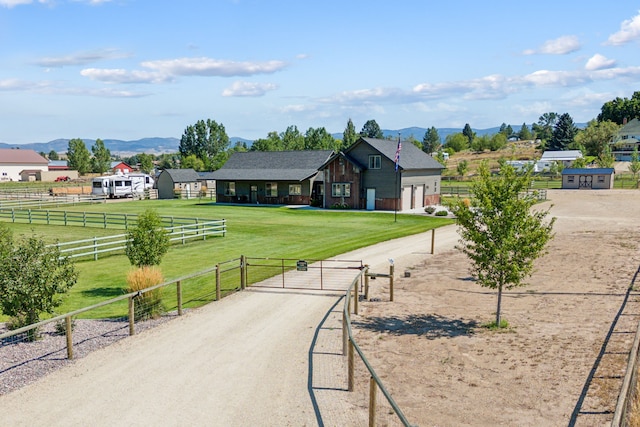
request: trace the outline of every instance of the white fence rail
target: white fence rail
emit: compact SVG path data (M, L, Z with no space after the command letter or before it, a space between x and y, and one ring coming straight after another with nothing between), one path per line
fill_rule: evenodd
M126 248L127 240L127 234L120 234L112 236L98 237L70 242L61 242L50 246L57 246L62 256L66 256L71 258L88 257L93 257L94 260L98 260L100 254L122 251ZM226 220L217 220L170 227L166 227L170 242L174 243L179 242L183 244L190 240L197 239L205 240L209 237L224 236L226 233Z

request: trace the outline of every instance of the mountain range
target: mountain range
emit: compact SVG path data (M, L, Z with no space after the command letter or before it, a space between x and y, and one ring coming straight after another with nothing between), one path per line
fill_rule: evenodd
M105 146L113 154L124 156L132 155L137 153L160 154L177 152L181 139L172 137L151 137L134 140L103 139ZM37 152L48 153L53 150L59 153L67 152L69 139L56 139L51 141L42 143L32 143L13 145L0 142L0 148L16 148L31 149ZM428 128L414 127L395 130L382 129L385 138L394 139L400 135L402 140L412 137L421 142ZM462 128L438 128L438 133L443 142L448 135L461 132ZM499 131L499 127L483 129L472 129L477 135L494 134ZM230 137L231 146L239 142L251 146L254 140L238 137ZM89 151L94 144L96 140L83 139ZM333 138L342 139L343 133L332 133ZM521 126L512 126L513 130L517 132ZM577 127L584 127L577 123Z

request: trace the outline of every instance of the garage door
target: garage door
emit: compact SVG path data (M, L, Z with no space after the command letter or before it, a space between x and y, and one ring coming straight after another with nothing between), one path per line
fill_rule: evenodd
M422 208L424 205L424 185L420 185L422 186L416 186L415 189L415 208Z

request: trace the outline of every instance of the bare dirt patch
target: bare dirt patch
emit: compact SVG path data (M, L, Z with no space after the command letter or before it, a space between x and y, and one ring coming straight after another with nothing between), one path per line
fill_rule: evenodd
M578 191L556 190L549 193L552 215L557 217L554 240L550 243L549 254L540 260L528 286L508 291L503 301L503 316L510 324L509 331L493 332L480 326L495 318L496 292L478 286L468 275L469 262L461 252L452 250L425 257L425 261L410 269L411 277L397 277L393 303L389 302L386 287L374 286L376 302L362 302L359 316L354 317L357 340L408 419L418 425L490 426L495 425L539 426L544 425L601 425L611 421L640 312L639 294L630 289L640 264L640 227L637 222L640 205L640 191ZM366 408L367 375L362 364L358 365L355 405Z

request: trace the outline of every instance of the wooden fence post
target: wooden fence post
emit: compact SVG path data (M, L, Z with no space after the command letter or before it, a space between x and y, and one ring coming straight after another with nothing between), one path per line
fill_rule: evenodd
M394 300L394 264L391 264L390 267L389 279L389 283L390 289L389 288L390 296L390 301L393 302Z
M246 259L244 255L241 255L240 260L240 280L241 288L243 291L246 287L246 277L245 273L246 263Z
M180 316L183 314L182 309L182 295L181 282L179 279L176 283L177 301L177 307L178 315Z
M369 397L369 427L375 427L376 423L375 417L376 411L377 401L376 403L377 385L372 375L370 378Z
M221 285L220 264L216 264L216 276L215 274L216 282L216 301L219 301L221 298Z
M354 289L354 314L358 315L359 296L358 285L356 284L353 289Z
M135 316L134 301L134 297L132 296L130 297L129 298L129 317L129 333L132 337L135 333Z
M355 374L354 370L355 368L354 351L354 347L353 343L349 340L348 351L348 391L352 392L354 389L355 377L354 379Z
M344 310L343 311L342 321L343 341L343 356L346 356L348 351L348 341L349 343L348 337L348 333L346 317Z
M72 328L72 320L70 316L67 316L65 319L66 342L67 346L67 355L68 359L73 359L73 351Z
M432 229L431 238L431 252L432 256L434 254L435 244L435 229L436 228Z
M368 301L369 299L369 284L368 265L365 265L365 279L364 299Z

